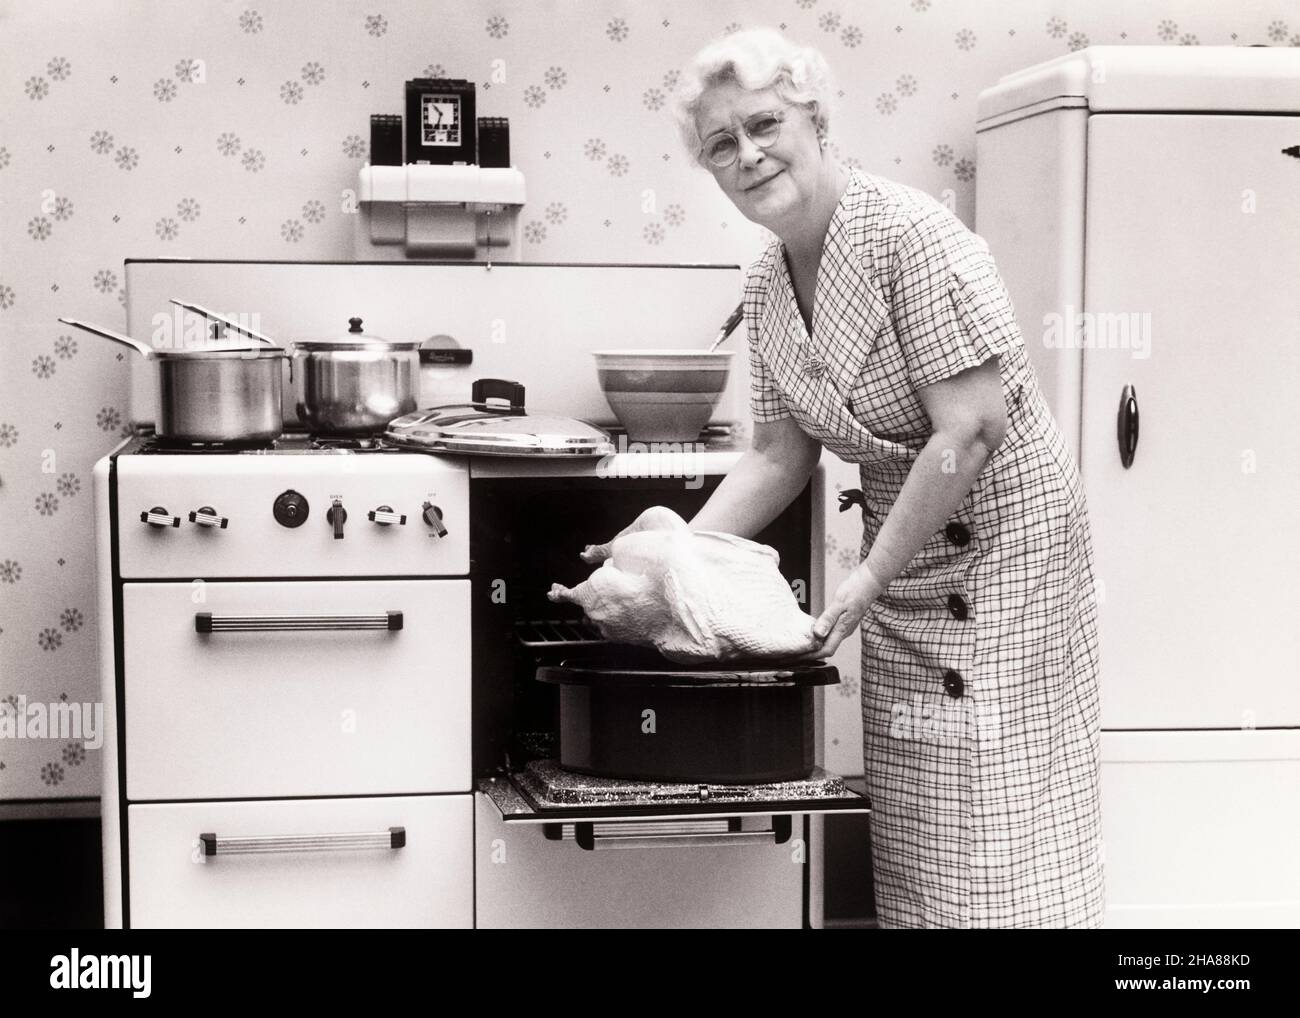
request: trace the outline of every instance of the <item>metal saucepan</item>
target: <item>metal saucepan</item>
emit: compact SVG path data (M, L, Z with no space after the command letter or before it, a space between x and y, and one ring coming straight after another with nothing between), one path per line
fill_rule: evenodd
M59 321L129 347L158 363L159 409L155 430L158 437L167 441L203 443L268 441L280 435L283 429L282 392L282 366L289 355L277 346L259 346L158 350L131 337L80 320L60 317Z
M294 340L290 345L294 362L296 410L300 421L314 433L336 435L370 435L383 432L391 420L417 410L419 391L419 341L391 341L363 332L361 318L350 318L348 331L335 340ZM274 342L262 335L199 306L172 299L174 303L253 338Z

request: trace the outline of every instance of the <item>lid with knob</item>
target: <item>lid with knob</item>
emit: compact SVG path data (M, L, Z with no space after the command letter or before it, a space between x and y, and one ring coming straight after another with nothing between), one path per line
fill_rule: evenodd
M314 352L326 351L361 350L376 352L414 351L419 349L422 341L391 341L363 330L363 318L351 316L348 320L348 329L335 338L329 339L295 341L294 345L296 349Z
M392 444L432 452L519 457L565 458L577 456L600 457L614 454L616 450L607 432L585 421L525 408L525 388L517 382L499 379L478 379L473 383L471 402L430 408L400 417L390 422L385 438Z

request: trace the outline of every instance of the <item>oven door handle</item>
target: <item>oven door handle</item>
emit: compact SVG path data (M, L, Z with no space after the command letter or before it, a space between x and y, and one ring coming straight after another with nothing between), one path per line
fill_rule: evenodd
M359 630L399 631L404 627L404 615L403 611L388 611L383 613L364 615L272 615L262 616L214 615L209 612L196 613L194 619L195 631L202 634L222 632L316 631Z
M773 815L771 830L753 831L734 829L724 831L657 830L638 829L637 825L602 824L599 833L595 829L596 825L591 822L578 822L574 824L574 841L584 850L627 848L656 848L731 847L748 843L782 845L789 841L792 829L792 817L788 815ZM626 831L617 829L626 826Z
M205 857L219 855L249 854L294 853L310 851L339 851L363 849L398 849L406 847L406 829L400 825L383 831L247 837L219 837L214 833L203 833L198 836Z

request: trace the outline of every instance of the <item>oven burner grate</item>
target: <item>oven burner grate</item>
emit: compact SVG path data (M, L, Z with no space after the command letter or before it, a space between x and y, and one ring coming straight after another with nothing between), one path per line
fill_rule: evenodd
M515 636L520 645L533 649L547 647L571 647L603 645L607 642L593 625L587 622L571 620L518 621L515 626Z

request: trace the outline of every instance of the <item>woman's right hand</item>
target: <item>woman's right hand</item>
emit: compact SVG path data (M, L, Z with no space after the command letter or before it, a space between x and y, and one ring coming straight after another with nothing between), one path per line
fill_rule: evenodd
M595 565L603 562L611 556L614 542L620 538L632 533L647 530L660 530L686 528L686 524L682 517L669 508L661 506L652 506L644 511L630 524L604 544L588 545L580 554L581 559L588 564Z

